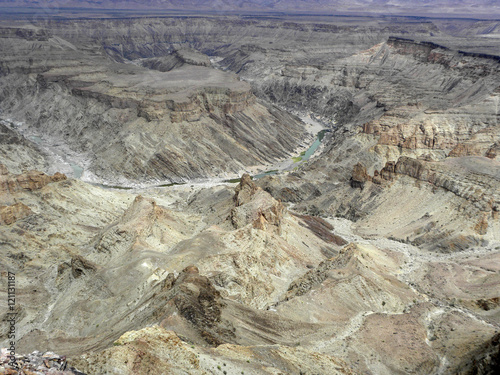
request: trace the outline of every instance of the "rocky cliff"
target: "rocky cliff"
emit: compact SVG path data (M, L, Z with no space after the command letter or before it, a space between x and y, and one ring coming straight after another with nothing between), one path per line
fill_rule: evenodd
M16 192L24 190L28 191L39 190L49 183L61 181L66 179L66 176L60 173L50 176L38 171L30 171L17 175L10 174L6 167L0 163L0 193L4 196L8 196Z
M499 183L498 162L482 157L470 157L450 158L440 162L432 162L402 157L396 162L388 162L384 168L370 176L366 173L366 169L360 163L354 167L351 182L351 188L368 189L355 194L359 211L355 209L348 213L353 204L345 201L340 209L343 214L358 216L365 223L372 220L371 215L379 218L374 220L375 228L361 230L366 233L381 230L404 241L412 241L420 246L424 245L444 251L452 251L477 244L489 239L495 238L500 224L498 210L499 202L498 189ZM379 219L382 213L398 195L401 201L417 198L412 214L391 212L390 220L399 224L392 228ZM442 210L448 218L444 221L438 217L438 210Z
M500 82L498 58L492 55L463 52L434 43L390 36L386 41L354 55L314 66L306 64L284 65L280 72L255 84L261 94L280 103L291 102L300 107L306 104L321 115L324 122L334 119L331 142L326 146L322 156L306 164L295 175L261 183L278 198L294 202L302 201L299 205L305 212L326 215L337 214L356 220L363 219L359 229L366 233L383 233L404 240L418 239L418 244L432 247L463 248L494 237L498 220L496 212L498 183L496 158L498 122L498 86ZM443 227L424 215L435 210L442 193L443 208L448 214L447 222L454 218L457 224ZM391 173L407 176L395 182L381 184L390 179ZM407 207L398 212L389 206L396 201ZM315 195L305 180L317 180ZM419 197L418 207L408 203L414 199L417 190ZM407 215L410 206L416 210L414 215ZM474 223L464 230L465 220ZM372 229L360 228L369 222ZM293 196L284 192L285 188L293 192ZM331 105L325 102L330 97Z
M182 64L171 71L151 70L132 64L110 62L101 45L86 39L68 41L57 36L38 38L25 37L6 28L2 39L3 47L11 52L2 61L2 90L0 97L4 114L23 122L25 129L36 134L50 135L52 143L64 143L70 149L78 153L86 166L88 178L111 182L134 183L156 180L171 182L235 173L248 167L268 163L288 155L299 143L305 131L300 121L293 116L269 104L256 99L248 83L240 81L236 75L209 68L208 56L190 50L179 50L174 53ZM30 63L26 57L34 49L40 57L33 55ZM48 60L41 56L53 52L54 59Z

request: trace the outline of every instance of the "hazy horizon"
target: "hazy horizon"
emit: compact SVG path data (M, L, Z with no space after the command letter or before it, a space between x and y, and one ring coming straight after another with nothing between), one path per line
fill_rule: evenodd
M0 0L0 8L12 7L21 8L25 11L34 10L48 14L56 14L67 8L76 8L86 10L169 11L173 10L223 12L280 12L293 13L340 14L390 15L436 17L460 17L500 19L500 4L493 0L439 0L435 1L427 0L418 1L404 0L292 0L285 1L279 0L193 0L189 1L175 0L105 0L97 2L92 0Z

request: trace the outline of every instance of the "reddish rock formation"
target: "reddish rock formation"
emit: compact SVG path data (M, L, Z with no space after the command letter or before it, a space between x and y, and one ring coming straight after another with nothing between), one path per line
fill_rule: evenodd
M365 182L373 180L372 179L368 174L366 169L361 163L357 163L354 167L352 172L351 181L350 179L351 187L363 189L365 184Z
M384 167L380 172L380 176L383 180L387 180L388 181L392 180L395 173L395 170L396 162L392 161L388 161Z
M484 156L495 160L500 150L500 144L497 142L500 135L500 130L496 127L489 127L479 131L466 140L458 144L452 149L448 155L450 157L473 156Z
M488 220L487 215L484 215L483 213L483 215L479 221L477 223L474 228L475 231L480 235L484 235L487 233L488 227Z
M31 171L25 172L19 175L10 175L4 165L1 165L0 170L0 193L12 193L23 190L28 191L38 190L42 188L46 185L52 182L57 182L68 178L63 174L58 172L51 176L47 175L42 172L36 171Z
M9 225L28 216L32 214L31 208L22 203L18 203L8 206L0 206L0 225Z
M307 215L303 215L293 214L295 216L303 220L305 226L313 232L317 236L326 242L334 244L340 246L345 246L348 242L341 237L333 233L334 227L329 223L320 217Z

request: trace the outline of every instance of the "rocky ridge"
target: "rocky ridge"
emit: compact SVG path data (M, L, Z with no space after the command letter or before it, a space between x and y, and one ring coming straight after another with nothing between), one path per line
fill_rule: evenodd
M28 191L38 190L50 183L66 180L66 176L60 173L57 173L52 176L47 175L42 172L31 170L18 175L14 175L10 174L7 168L2 164L0 164L0 191L3 196L23 190Z
M153 193L156 198L125 191L104 190L75 180L52 182L38 190L18 190L10 194L35 213L8 226L0 226L2 236L10 241L22 241L22 248L10 248L2 260L15 270L19 301L20 350L27 351L42 346L69 356L69 364L86 373L105 372L116 365L126 373L141 373L152 366L176 373L187 367L202 374L222 370L253 373L314 371L321 373L382 372L393 366L405 366L417 372L424 368L431 373L440 367L440 355L451 359L446 369L451 372L474 359L487 369L497 347L494 343L495 324L482 321L495 319L494 287L483 289L474 287L485 277L495 286L489 267L478 272L475 281L464 282L459 272L471 272L476 266L458 255L448 260L436 258L432 263L423 258L419 249L393 241L365 240L354 235L342 220L323 220L291 215L284 210L276 217L272 207L284 207L246 176L235 188L219 186L204 190L185 187ZM266 225L260 227L251 219L235 228L231 213L242 206L251 218L266 218ZM431 285L443 275L442 264L452 260L457 268L449 270L448 284L435 296ZM332 231L351 244L342 248L332 240ZM454 348L444 334L453 323ZM411 356L402 355L409 342L412 348ZM374 330L385 337L373 343ZM272 217L279 218L280 231L273 225ZM40 275L35 286L30 275ZM461 295L453 291L457 284L463 291ZM474 311L481 319L468 315L466 311ZM405 361L397 364L390 359L398 357ZM82 308L91 304L92 311ZM215 206L219 216L212 214Z
M281 222L285 213L285 209L280 201L276 201L267 193L255 185L248 174L243 174L241 181L237 188L234 198L236 205L231 212L231 221L235 228L241 228L251 223L254 228L265 230L269 226L274 226L279 234L281 231Z
M405 241L424 233L429 235L419 237L419 245L458 247L469 246L495 235L498 220L496 212L498 184L496 158L497 105L498 60L495 56L458 51L435 43L391 36L387 41L347 58L340 58L317 66L284 64L279 73L263 78L257 85L259 93L279 103L302 100L326 119L332 118L334 113L337 122L322 156L302 167L297 175L261 181L261 185L285 201L300 202L299 207L303 212L327 215L340 215L356 220L363 218L365 223L375 217L373 210L379 208L374 229L368 233L385 233ZM380 225L386 226L382 206L387 210L391 200L406 201L412 198L405 186L414 192L416 187L427 210L407 221L403 216L391 209L397 230L380 229ZM455 228L460 228L461 234L451 227L440 229L425 214L435 210L435 190L422 185L423 181L438 188L456 195L448 198L458 210L445 203L451 217L457 218ZM399 174L411 177L353 194L353 188L363 187L367 180L379 185L389 179L397 164ZM473 223L472 231L465 235L461 223L461 214ZM317 180L315 195L306 181ZM411 230L400 230L412 221ZM255 74L248 65L245 74ZM329 98L332 106L322 101ZM322 109L314 108L319 102Z
M23 122L30 131L51 135L53 143L61 142L80 154L85 161L88 179L119 183L133 183L151 181L178 182L186 180L235 173L249 167L270 162L286 156L297 147L305 132L304 125L295 117L267 103L255 99L248 83L240 81L235 75L208 67L207 57L198 52L178 50L173 53L182 57L183 65L166 72L148 69L137 65L110 62L98 44L93 48L85 45L86 41L68 41L49 32L41 38L22 37L3 28L2 48L12 52L2 62L4 89L0 95L4 114ZM54 51L54 60L32 58L32 63L26 63L26 57L34 49L42 56L49 51ZM191 147L194 139L204 140L195 148ZM19 101L19 96L26 100L22 105Z

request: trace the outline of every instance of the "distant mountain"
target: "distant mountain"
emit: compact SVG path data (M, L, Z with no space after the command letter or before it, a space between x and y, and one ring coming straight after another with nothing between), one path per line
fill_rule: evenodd
M194 10L231 11L277 11L300 12L341 13L373 13L419 15L442 15L446 14L455 15L484 15L490 18L500 18L500 2L495 0L359 0L0 0L0 7L38 7L47 11L64 8L105 9L131 9L146 10L157 9L166 10L171 9Z

